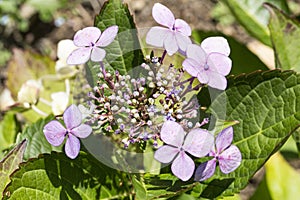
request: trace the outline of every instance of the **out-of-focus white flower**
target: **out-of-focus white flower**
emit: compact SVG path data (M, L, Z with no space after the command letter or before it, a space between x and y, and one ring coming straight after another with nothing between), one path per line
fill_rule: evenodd
M15 104L15 102L12 97L11 94L10 90L6 88L1 92L0 97L0 109L1 111L5 110L10 106L11 106Z
M88 108L84 106L81 104L78 105L78 107L80 111L82 114L82 119L84 119L92 114L94 109L95 109L96 105L92 103L90 103L90 108Z
M61 40L58 44L57 49L57 55L58 59L56 62L55 69L57 74L61 77L66 78L74 76L77 72L78 71L75 65L68 65L66 62L66 61L68 57L71 53L74 50L78 48L74 45L72 40L66 39L65 40Z
M34 80L29 80L22 84L20 91L19 89L17 98L19 103L23 103L25 107L29 108L31 104L36 104L38 100L40 91L42 89L42 85L40 81Z
M55 92L57 93L52 93L51 96L52 101L51 105L52 107L52 111L54 115L59 115L63 114L63 113L66 109L68 105L69 99L69 97L67 93L65 92Z

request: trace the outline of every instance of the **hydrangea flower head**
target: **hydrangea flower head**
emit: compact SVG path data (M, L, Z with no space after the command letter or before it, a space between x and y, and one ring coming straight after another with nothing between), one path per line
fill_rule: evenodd
M146 38L146 42L151 45L157 47L162 47L166 50L169 55L173 55L175 53L179 50L185 52L189 44L191 44L191 41L189 37L191 34L191 29L189 25L185 21L181 19L176 19L171 11L165 6L159 3L155 3L153 7L152 12L153 17L157 23L168 28L156 26L151 28L147 34Z
M202 42L200 46L193 44L189 45L186 52L187 56L182 65L183 65L184 70L188 72L192 77L197 77L200 82L208 85L214 88L221 90L225 90L227 86L227 81L225 76L229 74L232 66L232 60L228 57L230 53L230 48L228 43L226 39L222 37L209 37Z
M65 152L67 156L72 159L76 158L79 153L80 149L80 142L78 138L85 138L89 136L92 132L92 128L88 125L82 123L82 115L80 111L76 105L70 105L66 110L63 115L63 119L66 126L66 129L58 120L53 120L46 124L43 130L45 136L47 140L50 144L54 146L58 146L62 144L66 136Z
M199 128L191 130L187 135L183 129L180 124L172 121L167 121L163 124L160 135L162 140L166 145L161 146L155 153L154 158L162 163L169 163L173 160L171 167L173 174L183 181L189 180L194 173L195 165L191 157L186 153L188 153L196 157L202 157L207 155L211 149L213 145L214 140L213 135L209 133L209 132Z
M233 129L232 127L228 127L220 132L218 136L216 137L215 146L210 152L209 155L213 157L213 159L201 164L200 165L197 169L195 175L195 180L197 181L201 181L205 180L209 178L214 174L217 162L219 163L219 166L222 173L227 174L233 171L238 168L241 163L242 158L241 153L237 146L231 144L233 139Z
M91 58L92 61L97 62L103 61L104 58L106 54L106 51L99 47L105 47L112 43L116 36L118 32L118 26L111 26L106 29L103 33L96 27L87 27L81 30L80 30L75 34L73 42L79 48L73 51L69 56L66 62L70 65L74 65L83 64L85 63Z

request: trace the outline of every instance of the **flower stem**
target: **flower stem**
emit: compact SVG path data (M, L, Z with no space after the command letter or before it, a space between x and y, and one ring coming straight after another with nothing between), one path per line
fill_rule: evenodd
M162 64L167 52L165 49L164 51L159 62L161 63L159 64Z
M47 116L47 113L44 112L39 109L34 105L31 105L31 107L34 111L40 115L45 116Z
M65 81L66 93L69 97L70 93L70 83L69 79L65 79Z
M41 102L48 106L52 106L51 103L50 101L49 103L49 101L45 99L40 97L39 100Z

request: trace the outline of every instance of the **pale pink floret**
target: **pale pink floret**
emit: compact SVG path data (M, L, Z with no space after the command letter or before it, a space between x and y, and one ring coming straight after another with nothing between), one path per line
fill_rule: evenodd
M151 28L147 34L146 39L147 44L157 47L161 47L165 49L169 55L173 55L175 53L179 50L185 52L188 45L192 43L189 37L191 34L191 29L189 25L185 21L181 19L176 19L171 11L165 6L159 3L155 3L153 7L152 12L153 17L157 23L168 28L156 26Z
M200 164L196 171L195 176L195 180L198 181L203 181L209 178L214 174L217 162L218 161L220 169L222 173L227 174L232 172L238 168L241 163L242 157L240 150L236 146L231 144L233 139L233 129L232 127L228 127L222 131L221 132L217 137L215 143L215 148L213 148L209 154L209 156L215 157L211 160L207 162Z
M108 27L101 35L101 30L96 27L87 27L81 30L80 30L75 34L73 42L78 48L72 52L69 56L67 60L67 64L72 65L84 64L85 63L90 59L95 62L102 62L105 57L106 53L107 52L103 49L99 47L105 47L112 43L116 36L118 32L118 26L110 26L112 27Z
M171 121L166 121L163 125L160 134L162 141L167 144L162 146L155 152L154 158L162 163L168 163L172 162L171 169L174 175L180 179L184 181L189 180L192 176L194 172L195 166L194 161L185 153L189 153L196 157L202 157L208 154L211 149L213 145L213 135L205 130L198 128L191 131L186 135L181 125L175 122Z
M209 85L211 87L221 90L225 90L227 86L227 81L225 76L229 74L232 66L232 60L228 57L230 53L230 48L228 43L226 39L222 37L209 37L202 42L200 46L193 44L189 45L186 52L187 56L182 65L183 65L184 70L188 72L192 76L196 77L201 83Z
M67 137L66 141L65 148L66 155L72 159L76 158L80 150L80 142L78 138L85 138L89 136L92 132L92 128L88 125L82 123L82 115L80 111L76 105L70 105L66 110L63 115L64 122L66 126L66 128L59 122L57 120L53 120L46 124L43 130L45 136L47 140L50 144L54 146L58 146L62 144L66 136Z

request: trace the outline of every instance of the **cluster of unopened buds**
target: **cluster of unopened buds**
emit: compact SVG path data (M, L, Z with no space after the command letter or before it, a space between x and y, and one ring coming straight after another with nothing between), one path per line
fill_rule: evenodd
M85 124L78 123L82 118L76 106L72 106L72 112L76 114L76 123L69 123L71 107L67 109L64 118L66 129L57 121L52 121L45 126L44 132L48 141L53 145L58 145L63 142L63 138L67 136L66 152L69 157L75 158L79 151L77 137L87 137L93 130L94 134L103 134L109 136L116 144L129 149L131 145L152 144L155 151L154 158L162 163L172 163L171 170L175 176L184 181L189 180L195 172L195 181L202 181L212 177L218 162L221 171L226 174L232 172L240 165L242 158L239 149L231 144L233 139L233 127L228 127L221 131L215 140L213 134L201 127L208 122L208 118L199 123L199 112L200 106L195 95L203 87L209 86L221 90L226 89L227 83L225 76L231 71L230 49L226 39L222 37L211 37L204 40L200 45L192 44L190 37L191 33L191 28L184 20L176 19L171 11L162 4L157 3L153 6L152 15L157 22L165 27L156 26L151 28L146 37L146 41L149 45L165 49L161 57L147 56L144 63L137 67L133 68L134 73L121 74L117 71L109 72L105 69L103 62L106 52L103 48L113 42L118 32L118 26L110 26L102 33L97 27L87 27L77 32L74 37L74 44L79 47L71 53L67 60L69 65L83 64L90 59L95 62L100 63L100 71L97 84L89 94L91 109L85 119ZM174 66L173 64L165 65L164 60L166 55L173 56L177 51L187 57L182 63L182 67ZM206 156L212 157L211 160L201 163L195 171L195 163L192 158L200 158ZM86 127L82 130L76 127ZM58 143L55 138L60 138Z

